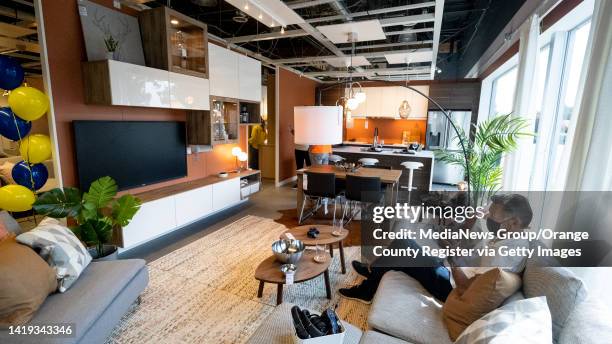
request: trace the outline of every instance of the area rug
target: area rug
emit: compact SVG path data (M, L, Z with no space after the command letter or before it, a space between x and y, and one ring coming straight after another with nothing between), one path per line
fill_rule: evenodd
M266 284L262 298L257 298L258 283L253 276L256 266L271 254L271 244L288 228L270 219L253 216L247 216L235 222L148 264L150 277L149 285L142 295L142 303L125 316L109 338L108 343L244 343L274 309L276 297L276 285ZM343 320L365 329L369 306L353 301L340 298L337 289L359 283L360 277L348 266L346 274L341 274L338 251L329 269L333 296L331 300L326 299L323 278L316 278L307 282L285 287L284 300L317 311L338 305L337 312ZM359 259L359 247L347 247L345 251L347 265L354 259Z

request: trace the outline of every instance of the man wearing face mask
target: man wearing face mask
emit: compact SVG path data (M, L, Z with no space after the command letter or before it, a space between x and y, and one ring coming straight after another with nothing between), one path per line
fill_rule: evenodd
M352 265L356 272L367 278L360 284L351 288L343 288L339 290L340 296L366 303L370 303L384 274L390 270L403 271L421 283L423 287L439 300L444 302L454 287L463 290L469 286L471 278L494 268L499 267L512 272L519 273L524 269L526 261L525 257L478 256L455 259L443 260L427 256L419 256L417 266L394 267L390 264L385 264L385 257L380 258L370 266L354 260ZM524 196L517 194L493 195L486 219L487 230L497 234L501 228L505 229L509 232L517 232L522 231L528 227L531 221L533 214L528 201ZM510 248L522 248L530 246L526 239L510 239L502 240L492 239L469 245L476 248L488 247L497 250L501 245ZM405 247L419 248L418 244L411 240L396 240L389 246L394 248ZM475 225L471 230L478 230ZM460 246L465 247L463 242Z

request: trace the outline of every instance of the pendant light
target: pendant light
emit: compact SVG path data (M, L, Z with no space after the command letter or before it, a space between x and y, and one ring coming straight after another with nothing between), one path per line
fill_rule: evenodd
M357 82L352 82L352 59L354 55L355 51L355 43L357 40L357 33L348 33L348 37L347 42L352 43L352 50L350 58L350 63L348 67L349 73L348 89L345 96L341 97L338 101L343 100L346 108L350 111L354 111L358 106L366 100L366 95L363 91L361 85ZM357 92L354 88L355 85L359 86L359 90Z

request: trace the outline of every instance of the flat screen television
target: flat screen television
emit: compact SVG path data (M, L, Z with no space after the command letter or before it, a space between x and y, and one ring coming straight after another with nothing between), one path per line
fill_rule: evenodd
M87 190L93 181L103 176L110 176L115 179L120 190L143 186L164 181L183 177L187 175L186 147L186 131L184 122L113 121L74 121L73 125L75 137L76 154L79 183L82 190Z

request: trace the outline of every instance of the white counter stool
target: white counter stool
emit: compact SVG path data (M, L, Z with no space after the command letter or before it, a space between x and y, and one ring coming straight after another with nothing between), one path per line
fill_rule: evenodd
M364 166L373 166L377 164L378 164L379 160L374 158L360 158L358 161Z
M329 156L329 162L333 164L334 163L340 162L344 160L345 160L345 158L341 156L333 154Z
M423 163L414 161L406 161L400 164L409 171L408 185L407 186L403 186L400 188L407 189L408 189L408 204L410 204L411 190L416 189L413 185L413 176L414 170L417 170L424 166Z

